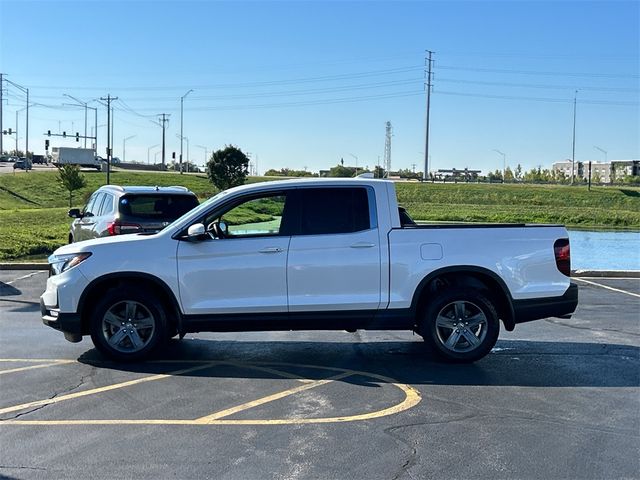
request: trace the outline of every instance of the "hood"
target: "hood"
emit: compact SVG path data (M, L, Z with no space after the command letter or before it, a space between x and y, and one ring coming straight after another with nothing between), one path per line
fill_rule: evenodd
M142 234L126 234L107 237L103 237L69 244L60 247L54 251L54 255L83 252L88 251L92 252L98 250L102 247L107 246L115 246L118 244L130 245L156 237L156 235Z

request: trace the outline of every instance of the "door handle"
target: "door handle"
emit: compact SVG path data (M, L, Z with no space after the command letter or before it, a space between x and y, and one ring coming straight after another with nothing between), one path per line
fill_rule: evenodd
M349 247L352 248L371 248L377 246L373 243L363 242L360 242L353 244Z
M283 249L278 247L267 247L259 251L259 253L279 253L283 251Z

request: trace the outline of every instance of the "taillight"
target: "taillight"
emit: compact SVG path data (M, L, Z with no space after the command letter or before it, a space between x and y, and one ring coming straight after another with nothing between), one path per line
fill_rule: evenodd
M142 227L138 224L128 223L110 222L107 227L108 234L111 236L115 235L135 233L141 231Z
M560 272L569 277L571 273L570 250L569 238L563 238L555 241L554 246L554 252L556 264L557 267Z

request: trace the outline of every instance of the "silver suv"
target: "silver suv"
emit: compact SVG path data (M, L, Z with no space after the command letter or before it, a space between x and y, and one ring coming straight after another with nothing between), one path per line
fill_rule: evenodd
M113 185L108 185L100 188L92 194L84 208L69 210L68 216L75 219L71 225L69 236L69 243L96 238L122 234L137 233L156 233L178 218L198 205L198 201L196 195L184 187L177 186L167 187L129 186L125 187Z

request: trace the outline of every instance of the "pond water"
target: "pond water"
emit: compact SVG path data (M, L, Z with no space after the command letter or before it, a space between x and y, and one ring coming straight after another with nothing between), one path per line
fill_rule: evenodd
M600 231L587 231L569 230L569 234L571 249L571 269L610 270L640 270L640 232Z

